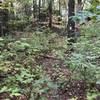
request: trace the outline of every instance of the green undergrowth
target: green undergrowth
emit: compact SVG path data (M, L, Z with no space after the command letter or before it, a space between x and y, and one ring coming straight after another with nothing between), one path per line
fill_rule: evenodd
M92 23L91 25L83 26L81 32L83 33L80 33L85 35L83 36L81 36L77 41L77 42L72 45L74 49L74 53L73 51L70 56L67 58L69 61L67 63L72 70L74 74L72 75L72 79L75 80L82 80L86 83L86 87L91 87L91 84L95 84L96 85L93 87L91 88L93 89L95 87L95 89L97 89L93 91L98 91L99 88L95 86L97 85L99 86L100 84L100 27L99 29L100 22L95 22L97 23ZM87 100L94 100L94 98L96 98L99 92L94 92L94 94L91 94L91 89L87 89L87 90L89 94L87 94Z
M53 82L49 76L49 75L46 74L46 70L44 70L43 66L39 64L36 62L36 58L39 58L40 55L48 54L50 52L54 53L56 55L57 50L61 52L61 50L65 51L67 48L67 41L65 38L57 36L56 34L49 34L38 32L31 34L31 36L29 37L23 37L19 39L12 39L9 35L9 37L0 38L0 81L0 93L10 93L8 98L13 98L14 96L18 97L22 95L22 94L26 94L28 99L28 100L31 98L32 100L36 100L36 98L42 99L45 98L45 95L48 94L57 89L57 84ZM43 95L42 97L40 96Z
M77 42L71 45L68 45L68 41L67 37L63 37L58 35L54 33L49 29L41 30L41 28L32 33L23 33L24 35L20 38L19 39L13 38L13 39L9 36L0 38L0 89L0 93L10 93L9 98L11 98L14 96L20 97L22 94L26 94L28 98L28 99L35 100L38 98L40 100L47 100L46 95L50 95L54 96L55 91L57 92L58 87L62 87L62 88L66 85L68 85L69 80L83 80L86 84L88 86L92 83L100 84L100 34L99 23L86 27L82 27L82 33L85 36L81 36L77 41ZM55 82L47 72L42 64L38 63L41 61L43 63L48 64L47 60L43 62L42 60L46 60L42 57L41 59L41 55L44 56L48 55L51 57L47 59L54 59L45 67L52 68L51 72L52 76L58 80ZM56 59L61 62L55 63L54 64L55 59ZM66 76L67 72L68 70L70 74Z

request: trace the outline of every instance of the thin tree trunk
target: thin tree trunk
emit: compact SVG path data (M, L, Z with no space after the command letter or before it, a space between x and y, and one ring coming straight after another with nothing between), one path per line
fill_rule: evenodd
M68 26L67 24L68 37L74 37L75 35L75 23L71 17L75 15L75 0L69 0L68 5Z
M35 0L33 0L33 13L34 19L36 17L35 14Z
M49 8L49 27L52 28L52 0L50 0L48 10Z
M41 8L41 0L39 0L39 20L40 22L40 18Z
M45 5L46 1L44 0L42 0L42 6L45 7Z
M59 16L61 12L61 0L59 0Z
M7 9L0 9L0 18L1 16L0 23L0 36L4 36L8 34L8 27L7 23L9 19L8 20L9 14L9 13Z
M76 22L75 28L75 32L77 36L80 36L81 32L80 34L80 21L78 19ZM76 13L80 13L78 12L82 11L82 0L78 0L77 2Z
M0 20L0 38L3 34L3 29L2 26L3 28L2 23Z
M77 6L78 4L77 11L78 12L82 10L82 0L78 0L78 3Z

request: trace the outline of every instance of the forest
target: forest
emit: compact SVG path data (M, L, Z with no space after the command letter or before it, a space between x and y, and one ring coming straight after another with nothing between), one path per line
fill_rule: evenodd
M0 100L100 100L100 0L0 0Z

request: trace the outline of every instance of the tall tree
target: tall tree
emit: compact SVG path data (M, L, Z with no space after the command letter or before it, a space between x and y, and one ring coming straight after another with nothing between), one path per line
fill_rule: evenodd
M59 16L61 12L61 0L59 0Z
M34 19L36 16L36 2L37 1L33 0L33 13Z
M52 0L50 0L49 3L49 8L48 6L49 14L49 26L51 29L52 25Z
M41 9L41 0L39 0L39 19L40 21L40 17Z
M72 16L76 15L75 14L75 0L69 0L68 3L68 23L67 27L68 37L74 37L75 35L75 23L73 19L72 20Z
M4 3L6 4L2 6L3 1L0 1L0 36L6 36L4 35L8 34L8 25L7 25L9 18L8 19L9 15L9 12L7 8L8 6L9 8L8 3Z

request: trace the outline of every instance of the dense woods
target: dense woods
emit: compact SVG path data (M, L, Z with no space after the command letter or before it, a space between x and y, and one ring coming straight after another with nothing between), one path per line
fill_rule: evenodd
M100 0L0 0L0 100L100 100Z

